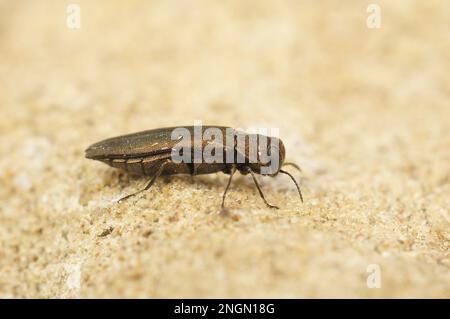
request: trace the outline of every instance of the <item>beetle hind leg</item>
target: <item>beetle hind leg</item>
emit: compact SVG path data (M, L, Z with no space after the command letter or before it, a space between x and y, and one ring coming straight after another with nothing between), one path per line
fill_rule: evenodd
M146 186L142 189L136 192L125 196L121 198L117 201L119 203L127 199L145 191L151 188L155 182L158 177L160 176L163 171L164 167L168 162L166 161L161 164L154 175L153 175L151 179Z

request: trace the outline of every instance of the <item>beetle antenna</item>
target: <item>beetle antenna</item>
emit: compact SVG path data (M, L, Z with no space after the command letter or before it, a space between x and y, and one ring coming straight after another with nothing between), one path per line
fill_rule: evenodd
M296 164L292 162L287 162L283 164L282 167L287 166L291 166L298 170L300 172L302 172L301 168Z
M290 177L296 186L301 200L303 204L303 197L299 186L297 182L293 176L288 172L280 169L280 171L278 172L288 175Z

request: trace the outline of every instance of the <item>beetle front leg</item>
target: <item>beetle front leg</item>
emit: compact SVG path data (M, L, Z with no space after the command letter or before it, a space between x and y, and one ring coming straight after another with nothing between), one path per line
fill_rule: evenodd
M250 173L257 188L260 195L260 196L268 207L271 208L279 209L279 207L271 204L267 202L267 201L258 182L252 170L249 168L248 170Z

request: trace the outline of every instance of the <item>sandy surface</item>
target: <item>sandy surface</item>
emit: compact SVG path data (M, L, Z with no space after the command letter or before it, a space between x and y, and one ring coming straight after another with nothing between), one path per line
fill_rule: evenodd
M77 1L81 8L81 30L66 28L66 1L0 1L0 297L450 297L449 219L450 195L450 32L450 4L445 1L379 1L382 11L382 29L367 29L367 3L356 1L264 1L165 1L150 3L143 1L93 1ZM223 173L197 178L188 176L160 179L149 193L117 205L114 200L141 187L147 181L84 158L84 148L100 139L141 130L174 125L192 125L194 120L243 128L258 126L279 128L289 159L303 166L301 181L306 203L300 204L294 187L286 176L260 179L269 200L281 206L280 211L267 210L248 176L236 178L227 199L232 216L217 215L227 177ZM366 283L372 263L379 266L381 288L369 288Z

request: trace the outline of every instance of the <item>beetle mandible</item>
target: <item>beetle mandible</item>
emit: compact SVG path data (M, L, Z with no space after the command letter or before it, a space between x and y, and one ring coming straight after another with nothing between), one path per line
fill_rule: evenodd
M268 203L254 174L264 175L273 177L280 173L288 175L294 183L302 202L303 198L300 188L294 177L288 172L282 169L283 166L292 166L300 171L299 167L295 163L285 162L285 148L281 139L260 134L248 134L223 126L183 126L154 129L111 138L101 141L90 146L86 149L86 158L101 161L113 167L122 169L134 174L151 176L150 182L142 189L119 199L119 202L136 195L151 188L159 176L164 175L186 174L195 175L221 172L230 175L222 197L222 208L224 208L226 195L231 183L232 178L236 170L245 175L250 173L260 196L268 207L279 209L274 205ZM267 162L262 160L260 148L262 145L261 140L268 141L265 146L269 155L276 155L274 162L271 158L272 171ZM218 142L205 137L205 133L212 128L225 138ZM257 141L257 155L255 159L251 157L252 149L250 141ZM174 138L174 132L181 129L188 133L188 137L181 135ZM175 153L191 160L181 162L174 159ZM205 155L205 150L215 142L214 152ZM212 157L218 156L226 161L211 161ZM195 156L200 154L200 160ZM245 144L239 144L243 140ZM200 135L196 134L200 130Z

